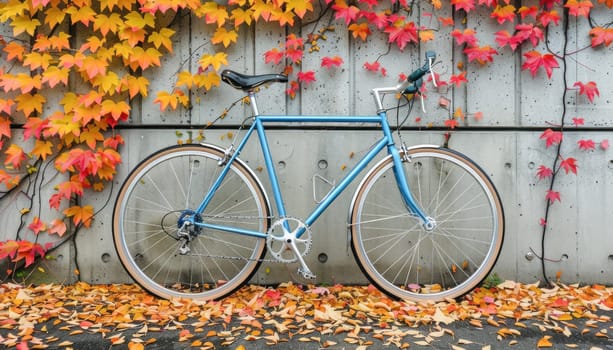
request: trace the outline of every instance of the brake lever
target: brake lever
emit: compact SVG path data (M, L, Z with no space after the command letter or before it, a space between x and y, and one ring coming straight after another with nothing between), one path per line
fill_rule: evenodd
M426 57L428 61L428 69L430 73L434 87L438 87L436 79L435 74L432 67L436 59L436 55L433 51L429 51L426 53Z

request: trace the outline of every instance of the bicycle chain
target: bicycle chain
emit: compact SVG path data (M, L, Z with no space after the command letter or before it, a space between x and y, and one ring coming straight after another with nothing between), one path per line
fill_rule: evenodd
M224 256L220 255L215 255L197 254L189 253L184 255L193 256L198 256L219 259L231 260L250 261L283 264L288 264L278 259L254 259L243 257ZM271 221L276 218L273 216L264 217L254 216L228 216L224 215L224 216L207 215L203 217L210 218L219 218L242 219L260 219L264 218L267 219L271 219ZM310 247L303 255L304 256L310 252Z

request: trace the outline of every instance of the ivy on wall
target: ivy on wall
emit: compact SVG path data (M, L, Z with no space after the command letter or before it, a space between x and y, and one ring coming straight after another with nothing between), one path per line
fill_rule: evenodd
M226 49L238 42L242 28L265 22L278 25L280 29L298 26L314 17L319 27L303 37L291 33L281 45L269 49L261 59L291 76L286 92L292 99L302 86L317 80L317 71L304 71L300 66L310 52L318 51L330 31L345 31L354 41L363 42L384 37L391 50L408 50L424 42L446 40L441 33L446 32L470 65L489 65L504 50L522 55L521 69L536 79L547 81L557 69L566 70L567 61L575 52L550 49L548 37L552 27L560 27L567 34L570 17L583 22L587 31L578 34L590 38L588 49L598 50L613 44L613 22L599 24L591 15L592 11L612 13L613 0L543 0L526 3L490 0L434 0L428 1L388 0L229 0L225 2L186 0L9 0L0 2L0 20L5 34L0 37L0 151L3 166L0 170L0 200L9 198L18 191L32 203L14 215L21 215L21 224L15 233L0 232L4 237L15 236L0 243L0 257L28 266L53 246L38 243L40 234L69 236L82 227L90 227L99 208L82 204L82 199L109 186L122 160L118 148L125 142L114 127L129 120L133 100L151 95L162 110L190 107L191 89L212 90L220 84L219 71L228 63ZM180 70L172 91L151 91L145 72L161 69L164 55L173 54L173 37L178 33L164 21L178 13L188 14L212 28L211 50L197 58L197 71ZM585 123L578 116L568 122L565 111L542 136L545 148L556 148L553 165L539 165L536 176L551 183L544 199L545 213L540 223L546 228L550 206L562 196L554 186L557 173L577 173L577 159L560 153L565 127ZM564 72L565 91L559 102L565 106L567 92L573 89L591 102L601 94L595 81L568 81ZM476 11L487 11L498 30L486 34L466 26L467 20ZM51 167L64 178L47 198L40 198L45 175ZM468 83L463 65L458 65L459 71L440 83L455 87ZM321 69L333 69L346 64L340 54L321 58ZM608 141L581 140L578 147L585 150L608 149ZM363 63L363 69L386 75L386 68L377 60ZM458 109L451 117L442 124L451 129L459 126L464 113ZM43 217L38 201L46 203L54 215ZM318 23L327 14L333 19L331 23Z

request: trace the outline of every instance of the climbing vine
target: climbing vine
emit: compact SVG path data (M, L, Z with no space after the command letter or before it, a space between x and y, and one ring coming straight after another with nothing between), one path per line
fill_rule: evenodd
M568 92L573 90L591 102L601 94L595 81L569 81L566 72L567 60L576 53L566 51L567 37L562 48L552 48L549 36L552 27L560 27L567 34L570 19L584 22L588 31L577 34L591 39L588 48L598 50L610 46L613 41L613 22L599 23L591 16L592 11L612 13L613 0L543 0L525 3L491 0L410 1L405 0L230 0L223 2L191 0L8 0L0 3L0 81L0 152L3 166L0 170L0 199L27 198L31 203L17 212L2 215L20 215L21 223L12 238L0 243L0 257L29 265L53 246L38 239L41 233L63 237L91 225L99 209L83 202L94 192L102 192L111 184L121 160L119 149L124 141L116 126L129 121L133 105L150 95L161 110L188 108L193 104L191 91L197 89L209 91L220 85L219 71L228 64L227 49L238 42L242 27L277 24L280 30L311 24L317 28L303 35L293 30L281 44L270 48L261 59L291 77L286 92L291 99L305 86L318 79L318 70L302 70L302 63L309 53L319 51L329 33L345 31L356 43L384 39L391 51L411 50L425 42L446 40L447 33L466 62L445 80L437 75L438 86L460 87L468 83L466 65L487 66L503 51L521 55L521 69L536 79L549 80L556 69L563 69L565 89L560 101L565 107ZM187 15L211 28L210 47L197 57L198 70L179 69L171 91L152 91L146 73L162 69L165 55L173 55L173 39L177 34L177 26L167 22L178 14ZM536 176L550 185L544 197L545 211L542 221L544 237L550 206L562 197L555 187L556 176L561 173L576 173L579 160L561 153L564 130L570 125L565 111L542 135L546 148L556 148L552 165L539 165ZM465 25L473 13L486 11L499 30L489 33ZM344 56L338 54L321 58L321 70L337 69L345 64ZM451 129L461 126L466 113L457 107L449 118L441 121L442 126ZM581 140L578 147L585 150L608 149L608 141ZM367 71L385 76L388 72L378 58L361 66ZM54 189L48 196L41 191L42 185L53 181ZM577 115L571 123L578 127L585 122ZM483 113L473 112L474 119L481 120ZM12 235L8 232L0 232L4 238Z

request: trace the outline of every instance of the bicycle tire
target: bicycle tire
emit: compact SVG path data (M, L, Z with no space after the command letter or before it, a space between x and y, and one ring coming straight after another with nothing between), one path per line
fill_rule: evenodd
M193 214L222 168L218 163L224 156L223 150L211 145L195 145L172 146L152 154L133 169L123 184L118 194L113 213L113 236L115 247L121 262L130 276L147 291L160 297L168 299L175 297L208 300L219 299L234 292L250 279L257 270L266 252L265 239L215 230L193 228L191 232L190 252L182 255L179 250L183 242L177 234L179 219L183 213ZM208 207L201 215L201 219L206 222L231 224L231 226L263 232L268 231L270 209L268 200L258 179L244 163L236 159Z
M462 296L477 287L488 275L495 264L500 253L504 237L504 212L498 193L488 176L470 159L455 151L434 146L423 146L409 149L410 161L403 161L403 169L415 200L437 224L434 230L430 232L423 227L418 217L410 215L400 195L394 174L394 166L391 156L386 157L372 168L357 189L350 210L350 230L352 250L360 268L373 284L392 297L415 301L435 301Z

